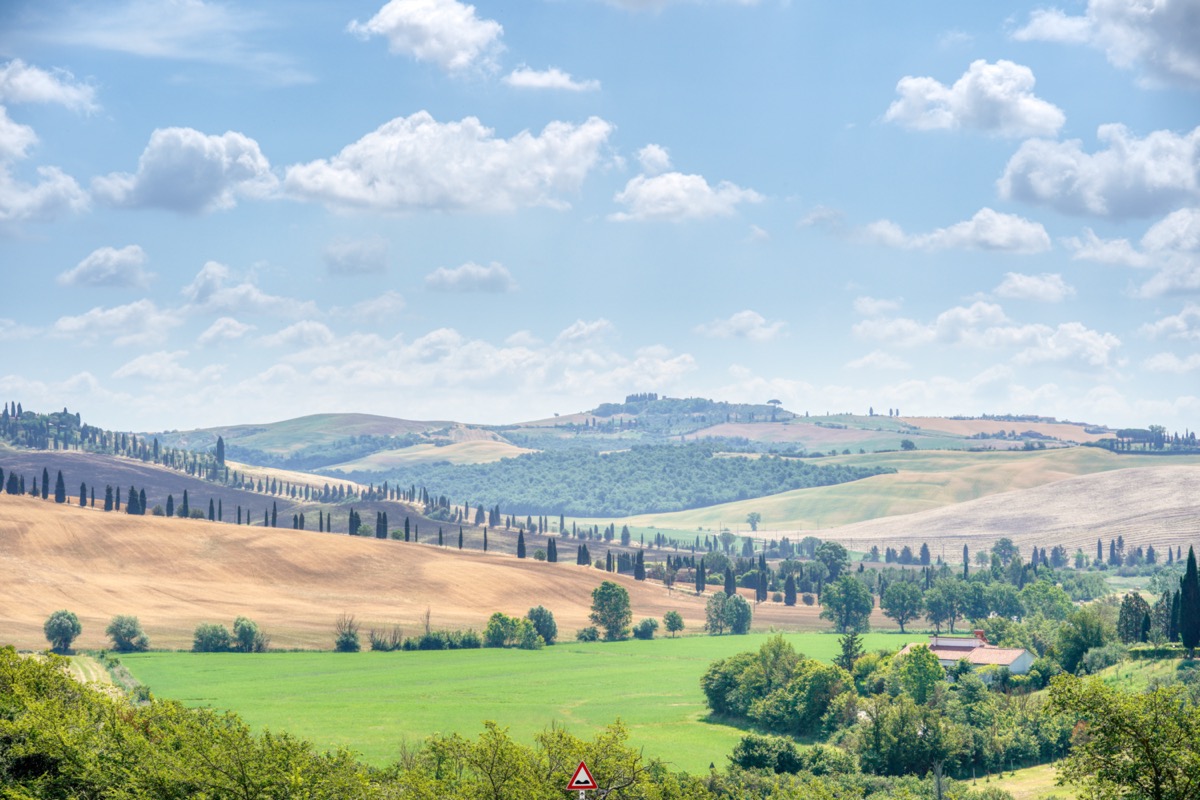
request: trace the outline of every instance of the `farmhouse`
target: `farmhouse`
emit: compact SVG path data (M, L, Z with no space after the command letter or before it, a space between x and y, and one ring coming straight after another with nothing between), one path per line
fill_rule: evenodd
M972 636L954 636L932 635L927 647L935 654L943 667L951 667L964 657L972 666L978 668L988 666L1007 667L1012 674L1022 675L1028 672L1033 662L1033 655L1025 648L1003 648L988 644L984 630L975 630ZM900 651L901 655L908 652L913 645L909 644Z

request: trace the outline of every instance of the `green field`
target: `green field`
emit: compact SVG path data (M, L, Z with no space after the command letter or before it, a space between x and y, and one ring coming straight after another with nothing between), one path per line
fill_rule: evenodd
M590 644L564 643L538 651L482 650L343 654L327 652L241 654L145 653L122 656L122 663L159 698L236 711L252 726L288 731L324 748L342 745L357 751L370 763L382 765L396 758L401 741L413 743L437 731L475 737L486 719L510 727L514 736L524 742L551 724L561 724L578 735L589 736L619 717L630 727L630 743L682 770L703 771L711 762L721 768L743 731L709 721L699 680L711 661L760 646L769 634L743 636L695 637ZM804 655L829 661L838 651L838 637L830 633L784 634ZM925 636L876 633L863 637L866 649L894 649Z

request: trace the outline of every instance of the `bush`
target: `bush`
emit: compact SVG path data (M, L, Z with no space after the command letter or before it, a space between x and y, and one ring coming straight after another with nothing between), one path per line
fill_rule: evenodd
M372 628L368 635L371 650L387 652L400 650L404 643L404 638L400 626L393 626L392 630L388 633L378 632Z
M552 613L540 605L529 610L526 616L546 645L553 645L557 637L557 626Z
M1107 667L1120 663L1126 657L1127 649L1119 643L1111 643L1106 645L1089 649L1084 655L1080 663L1079 672L1083 674L1095 674Z
M114 651L123 652L146 651L149 647L149 640L141 628L138 617L130 615L119 615L112 618L105 632L112 642Z
M732 765L744 769L770 770L776 773L795 773L801 769L800 754L792 741L783 737L749 734L742 738L728 757Z
M802 596L802 601L804 605L809 606L814 605L815 600L814 596L810 593L804 593Z
M81 634L82 628L77 616L73 612L64 609L53 612L44 623L43 629L47 640L55 652L64 653L70 650L71 644Z
M232 648L238 652L255 653L266 652L269 646L270 639L260 630L255 622L243 616L238 616L234 623Z
M358 652L360 648L359 635L359 626L353 615L342 613L335 622L335 651L340 652Z
M781 592L775 591L777 592L772 593L771 598L772 602L778 603L783 602L784 597Z
M195 627L192 652L226 652L230 650L232 641L229 631L221 624L203 623Z
M653 639L659 624L657 620L652 618L646 618L633 627L633 634L636 639L649 640Z
M589 626L577 631L576 638L577 642L596 642L601 638L598 629L594 626Z

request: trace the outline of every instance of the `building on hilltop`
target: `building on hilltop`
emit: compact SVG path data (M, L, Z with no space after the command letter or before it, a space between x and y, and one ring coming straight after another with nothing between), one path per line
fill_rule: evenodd
M984 631L975 629L973 636L956 636L930 635L928 646L944 668L953 667L960 659L966 659L974 668L989 667L1005 667L1014 675L1027 674L1034 660L1033 654L1023 648L1002 648L988 643ZM900 651L900 655L907 653L914 645L908 644Z

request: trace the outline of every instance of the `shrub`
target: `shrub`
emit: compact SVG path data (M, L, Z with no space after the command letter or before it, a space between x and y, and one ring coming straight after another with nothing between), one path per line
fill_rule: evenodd
M234 623L233 630L233 649L239 652L256 653L266 652L269 646L270 639L260 630L255 622L243 616L238 616Z
M392 630L386 634L370 629L369 634L370 649L373 651L380 651L387 652L399 650L403 647L404 639L400 626L393 626Z
M137 616L127 615L119 615L112 618L105 632L112 642L114 650L121 652L144 651L149 648L149 641L142 629Z
M335 651L340 652L358 652L360 648L359 635L359 626L353 615L342 613L335 622Z
M529 610L526 616L546 645L553 645L557 637L557 626L552 613L540 605Z
M646 618L633 627L633 634L636 639L649 640L653 639L658 626L658 620L651 618Z
M735 766L744 769L770 770L777 773L794 773L800 770L800 755L792 740L781 737L750 734L743 737L735 747L729 757L730 762Z
M471 630L467 630L458 634L457 639L457 647L460 649L477 649L482 647L482 640L478 632Z
M807 606L811 606L814 604L815 600L814 596L809 593L804 593L802 596L802 600L803 604Z
M73 612L64 609L53 612L44 623L43 629L47 640L55 652L64 653L70 650L71 644L80 635L82 628L77 616Z
M1114 665L1124 660L1127 650L1123 645L1114 642L1103 646L1090 648L1084 655L1079 666L1079 671L1084 674L1095 674L1107 667Z
M777 591L771 594L771 598L772 602L778 603L783 602L783 594Z
M515 641L517 631L517 619L501 612L495 612L490 618L484 633L484 643L486 647L500 648L508 646Z
M577 642L595 642L599 640L600 636L598 629L594 626L589 626L577 631L576 638Z
M229 631L222 624L202 623L195 628L192 650L194 652L225 652L230 650L232 641Z

